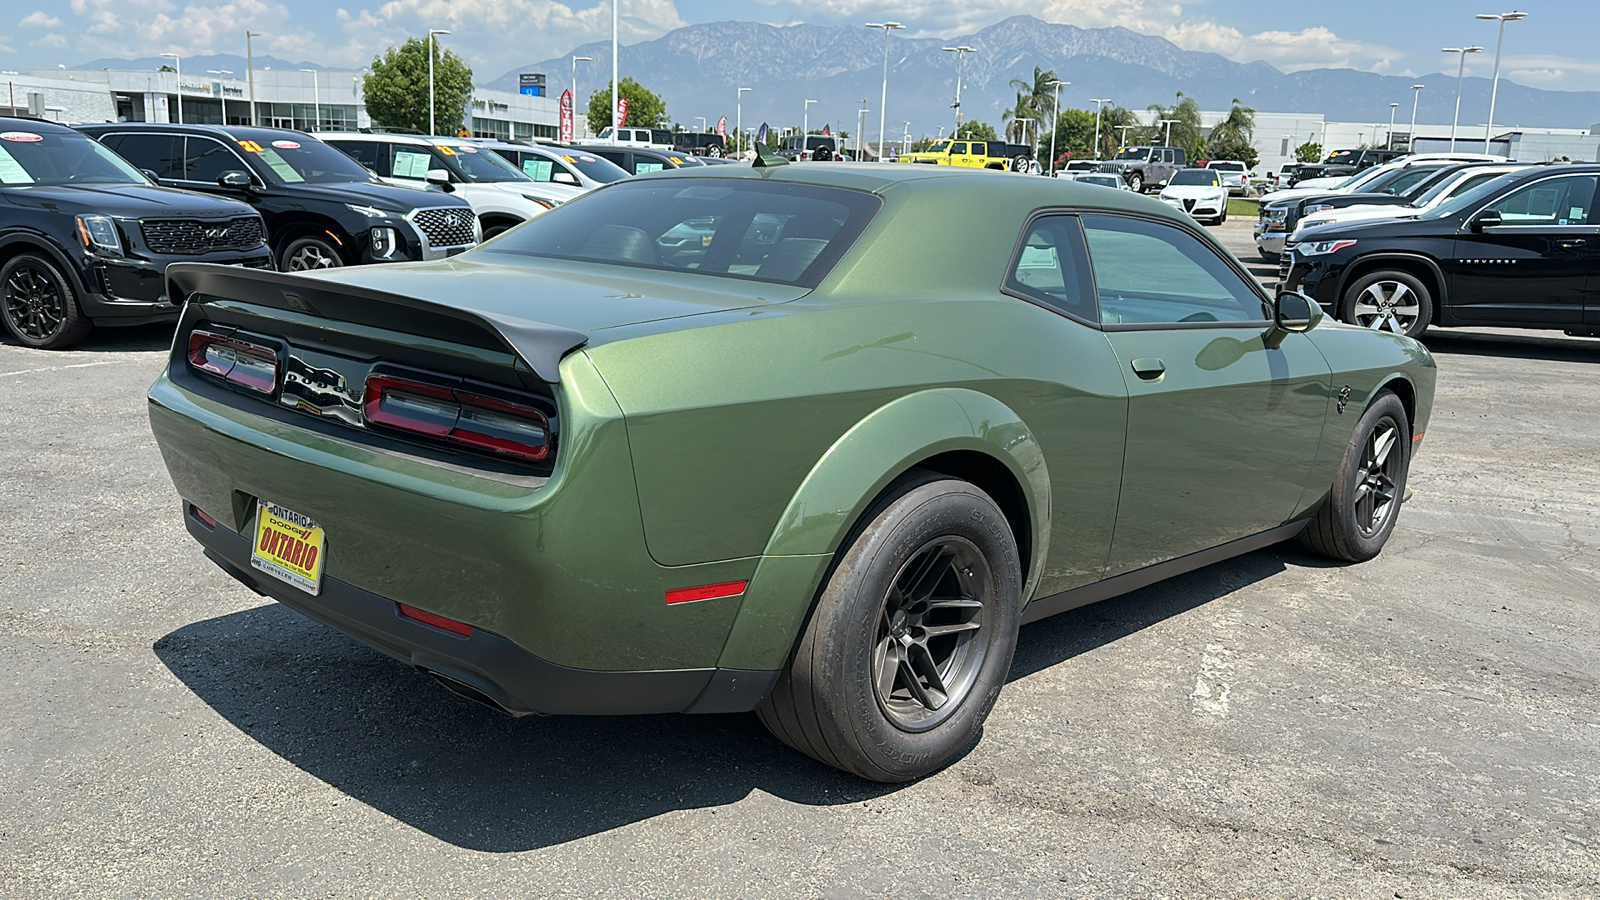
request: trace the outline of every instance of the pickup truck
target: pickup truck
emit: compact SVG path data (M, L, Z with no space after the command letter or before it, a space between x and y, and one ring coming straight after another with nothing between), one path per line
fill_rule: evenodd
M898 162L904 162L960 166L1017 171L1025 171L1032 161L1032 149L1026 145L1011 144L999 141L943 139L937 142L925 151L898 155Z
M1164 186L1174 173L1186 167L1188 163L1187 151L1183 148L1155 146L1124 148L1110 160L1101 164L1098 170L1119 175L1133 192L1143 192L1150 186Z

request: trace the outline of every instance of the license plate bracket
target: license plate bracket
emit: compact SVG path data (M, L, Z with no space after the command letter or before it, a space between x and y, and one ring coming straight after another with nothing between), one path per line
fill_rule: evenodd
M258 500L255 532L250 563L253 568L293 586L313 596L319 595L326 554L324 530L318 524L302 514L266 500Z

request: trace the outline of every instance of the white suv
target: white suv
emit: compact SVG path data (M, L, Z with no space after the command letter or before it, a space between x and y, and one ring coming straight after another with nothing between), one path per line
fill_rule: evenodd
M422 189L437 186L467 202L478 217L486 240L583 193L578 188L534 181L503 158L482 150L472 140L436 137L348 132L321 132L317 137L346 153L391 184Z
M572 142L576 146L621 146L668 150L674 149L670 143L659 143L654 141L651 128L643 128L623 127L615 130L608 125L593 138Z

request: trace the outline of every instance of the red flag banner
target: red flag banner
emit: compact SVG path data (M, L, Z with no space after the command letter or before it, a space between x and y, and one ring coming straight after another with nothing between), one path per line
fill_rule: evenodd
M831 133L829 125L825 124L822 130L821 135L825 137L831 137Z
M627 125L628 98L624 96L620 96L617 101L617 120L619 124Z
M719 118L717 124L716 133L725 139L727 136L727 119L725 115Z
M572 92L569 88L562 93L559 104L559 141L569 142L575 139L575 128L573 104L574 100Z

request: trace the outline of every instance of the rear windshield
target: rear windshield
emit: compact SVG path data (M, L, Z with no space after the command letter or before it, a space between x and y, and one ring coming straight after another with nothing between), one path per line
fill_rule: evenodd
M1208 164L1209 169L1222 170L1234 172L1240 172L1245 171L1245 167L1242 162L1213 161Z
M689 271L715 276L814 287L849 248L882 204L874 194L844 189L740 179L670 177L615 183L531 220L474 252L498 252L559 259L581 260L648 269Z

